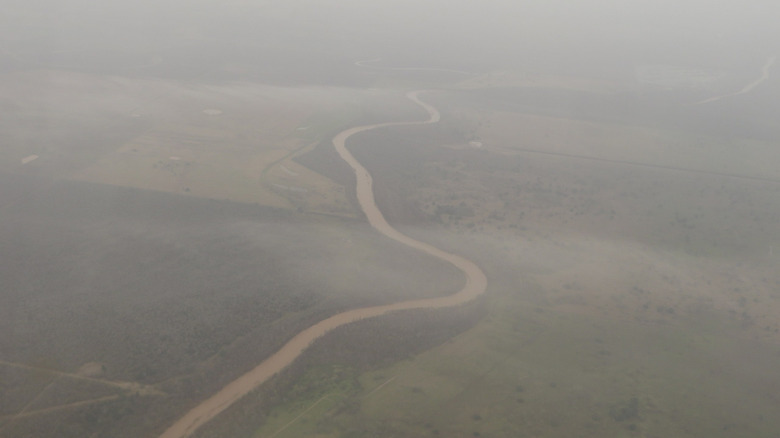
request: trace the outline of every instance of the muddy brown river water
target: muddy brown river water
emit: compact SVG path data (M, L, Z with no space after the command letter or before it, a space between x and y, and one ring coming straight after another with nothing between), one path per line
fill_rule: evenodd
M421 121L381 123L350 128L336 135L332 141L340 156L354 169L357 178L356 187L359 204L372 227L382 234L403 244L450 263L463 272L466 281L459 291L449 296L405 301L396 303L349 310L327 318L300 332L278 351L258 365L185 414L162 434L160 438L183 438L189 436L204 424L289 365L298 357L316 340L335 328L352 322L385 314L389 312L407 309L431 309L456 306L470 301L485 292L488 282L483 271L471 261L405 235L390 226L377 206L374 198L372 177L365 167L355 159L346 146L346 141L352 136L361 132L387 127L431 124L440 121L440 115L437 109L419 99L421 91L409 92L406 97L427 111L429 118Z

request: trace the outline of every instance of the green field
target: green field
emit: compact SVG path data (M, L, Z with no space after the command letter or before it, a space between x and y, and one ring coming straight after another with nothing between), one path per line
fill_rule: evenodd
M530 305L516 296L492 296L489 317L473 329L432 350L392 366L355 376L335 365L310 371L291 393L291 400L271 411L271 418L254 436L258 437L447 436L464 437L605 436L772 436L779 426L768 399L778 384L774 363L780 348L768 348L735 334L735 323L713 317L694 318L667 324L638 324L608 319L604 320Z

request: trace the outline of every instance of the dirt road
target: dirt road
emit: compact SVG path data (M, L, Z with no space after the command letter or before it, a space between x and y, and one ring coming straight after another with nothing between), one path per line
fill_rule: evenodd
M356 127L345 130L334 137L333 143L340 156L355 170L357 178L357 197L361 208L372 226L383 235L452 264L465 274L465 283L461 290L454 294L444 297L405 301L393 304L356 309L344 312L323 320L299 333L277 352L250 371L229 384L217 393L187 413L162 434L161 438L185 438L248 393L289 365L309 347L314 341L337 327L356 321L381 315L393 311L405 309L439 308L459 305L475 298L486 290L487 280L482 270L471 261L400 233L388 224L375 202L370 173L352 156L345 144L348 138L361 132L386 127L431 124L439 121L440 115L436 108L420 100L420 91L407 93L407 97L427 111L429 118L423 121L383 123Z
M98 383L123 389L132 393L144 396L165 396L166 394L149 385L145 385L135 382L116 381L70 373L48 368L39 367L31 365L0 360L0 365L5 366L36 371L70 379L81 380Z

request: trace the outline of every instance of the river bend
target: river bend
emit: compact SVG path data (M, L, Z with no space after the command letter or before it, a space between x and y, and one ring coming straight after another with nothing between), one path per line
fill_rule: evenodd
M359 133L385 127L433 124L440 120L440 114L436 108L420 100L421 91L408 92L406 97L427 111L428 119L420 121L379 123L345 129L332 139L338 154L355 170L357 199L362 210L372 227L385 236L403 244L452 264L464 273L465 283L460 290L450 296L412 300L345 311L321 321L300 332L279 350L254 368L230 383L215 394L189 411L165 431L160 438L184 438L189 436L201 426L225 410L231 405L288 366L297 358L316 340L337 327L360 320L385 314L389 312L407 309L432 309L456 306L470 301L485 292L488 282L483 271L470 260L407 236L390 226L377 206L374 198L372 177L366 168L351 154L346 146L346 140Z

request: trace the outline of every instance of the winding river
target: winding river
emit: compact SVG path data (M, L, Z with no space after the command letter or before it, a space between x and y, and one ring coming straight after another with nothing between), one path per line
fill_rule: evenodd
M730 97L736 96L747 93L751 91L762 83L770 78L770 70L776 60L776 56L770 56L763 67L761 72L761 76L752 82L745 86L740 90L736 92L709 98L695 103L694 105L699 105L717 101Z
M437 109L419 99L420 91L407 93L406 97L427 111L429 118L421 121L383 123L354 127L341 132L332 139L338 153L356 172L356 188L359 205L373 228L387 237L452 264L465 274L465 283L461 290L449 296L405 301L396 303L349 310L327 318L300 332L278 351L253 369L232 382L215 394L188 412L162 434L160 438L183 438L189 436L204 424L289 365L298 357L316 340L335 328L352 322L385 314L394 311L408 309L431 309L455 306L468 302L486 291L487 283L486 274L476 265L467 259L404 235L389 225L376 204L373 192L373 181L369 172L347 149L346 142L350 137L361 132L386 127L432 124L439 121L440 115Z

